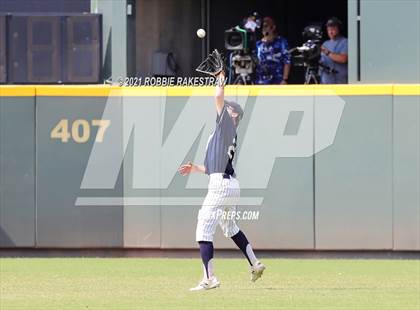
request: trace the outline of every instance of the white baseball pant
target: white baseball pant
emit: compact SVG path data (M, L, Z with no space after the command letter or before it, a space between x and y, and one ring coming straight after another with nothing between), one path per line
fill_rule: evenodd
M223 178L223 173L212 173L209 178L209 183L208 192L201 208L199 211L196 232L196 241L212 241L218 224L221 228L225 237L229 238L240 232L233 216L226 216L236 211L236 206L240 196L240 191L239 184L236 178L232 177L228 178Z

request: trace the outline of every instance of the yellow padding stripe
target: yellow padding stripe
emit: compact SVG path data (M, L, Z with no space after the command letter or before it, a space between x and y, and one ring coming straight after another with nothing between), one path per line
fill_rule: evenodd
M325 95L392 95L393 88L392 85L291 85L285 86L272 85L268 86L227 86L225 89L225 96L232 96L302 96ZM101 85L99 86L37 86L37 96L133 96L193 96L214 96L214 87L129 87L107 86Z
M12 97L29 96L35 96L36 90L35 86L30 86L10 85L1 85L0 88L0 97L4 97L8 96Z
M214 87L123 87L104 85L30 85L26 86L14 85L5 85L0 87L0 96L64 96L78 96L82 97L87 96L91 97L96 96L100 97L115 96L187 96L214 96ZM420 95L420 84L398 84L394 85L390 84L350 84L348 85L293 85L281 86L277 85L265 86L227 86L225 89L225 96L327 96L331 95L346 96L389 95Z
M394 85L394 87L393 94L397 96L400 95L411 95L418 96L420 93L420 84L403 84L399 85Z
M390 85L384 84L350 84L348 85L314 85L314 95L329 95L352 96L357 95L355 96L372 95L393 95L393 85L389 84Z
M98 96L102 97L113 96L146 96L165 96L163 95L172 96L210 96L214 95L214 87L146 87L142 86L138 87L123 87L103 85L97 86L93 85L87 86L37 86L37 96ZM236 92L236 87L227 86L225 92L228 96Z

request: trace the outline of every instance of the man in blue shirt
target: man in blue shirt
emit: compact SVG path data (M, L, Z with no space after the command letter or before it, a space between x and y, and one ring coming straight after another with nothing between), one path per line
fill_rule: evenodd
M256 43L256 51L259 62L256 69L256 84L287 84L291 65L291 57L288 51L288 43L286 39L278 35L276 25L274 21L271 17L264 17L262 28L263 38Z
M321 48L322 53L320 63L326 67L320 66L320 72L321 84L348 84L348 40L340 34L342 23L338 18L334 17L328 20L326 24L329 40L324 43Z

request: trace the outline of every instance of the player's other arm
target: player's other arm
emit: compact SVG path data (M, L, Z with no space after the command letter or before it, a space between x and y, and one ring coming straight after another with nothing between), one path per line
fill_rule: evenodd
M178 170L181 175L185 176L191 173L195 173L197 172L201 173L205 173L205 167L202 165L198 165L191 163L193 162L188 162L188 163L181 166Z
M222 71L217 75L216 79L217 79L215 95L215 102L217 114L220 115L223 109L224 103L224 89L225 79L225 75L224 71Z

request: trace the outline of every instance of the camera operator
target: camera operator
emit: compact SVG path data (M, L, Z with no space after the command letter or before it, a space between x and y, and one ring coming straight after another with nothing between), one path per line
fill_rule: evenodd
M332 17L327 21L326 26L329 39L320 47L322 52L320 61L322 65L320 68L320 76L322 84L346 84L348 81L348 39L341 35L342 23L338 18Z
M264 17L262 27L263 38L256 43L256 50L258 61L256 72L256 84L287 84L291 65L291 57L288 51L288 43L286 39L278 35L275 22L271 17Z

